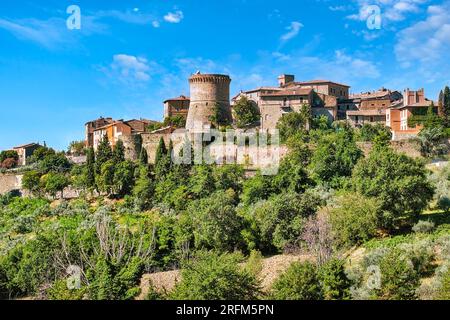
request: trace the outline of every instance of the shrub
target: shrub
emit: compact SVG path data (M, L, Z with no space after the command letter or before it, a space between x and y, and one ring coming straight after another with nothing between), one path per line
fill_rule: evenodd
M192 225L196 248L213 249L221 251L233 250L240 242L240 232L242 225L242 219L237 215L234 201L234 192L230 190L226 192L216 192L209 197L192 202L187 211L192 217Z
M313 264L309 262L294 262L285 273L284 273L274 282L272 289L272 298L279 300L317 300L321 299L321 290L317 274L317 267Z
M447 266L447 270L443 273L441 282L437 295L437 299L442 300L450 300L450 267Z
M379 147L372 150L367 158L361 160L355 167L353 173L352 182L355 190L365 196L378 198L380 202L382 210L390 213L382 218L382 224L387 228L392 229L399 226L400 218L409 217L415 217L425 209L433 196L434 188L427 179L428 173L423 164L420 160L413 159L403 154L398 154L389 148L383 147Z
M410 260L406 258L402 252L396 249L392 249L382 258L379 265L381 273L381 286L379 289L375 289L376 296L381 299L392 300L411 300L416 298L416 288L419 286L420 278L413 265Z
M351 282L347 276L344 266L344 261L335 258L329 260L324 264L320 266L318 274L321 286L321 290L324 300L339 300L348 299L350 296L350 292Z
M376 235L378 218L380 210L380 203L375 199L368 198L356 193L346 193L338 199L335 207L331 209L330 218L333 232L339 246L345 247L349 247L353 245L363 243Z
M189 262L182 269L181 280L170 295L171 298L177 300L254 300L259 296L260 292L259 284L255 276L249 272L241 269L238 264L243 258L236 254L220 254L212 252L201 251Z
M431 221L427 221L421 220L413 226L412 229L415 233L431 233L435 228L435 224Z
M314 193L308 192L303 194L290 193L282 194L278 196L274 196L268 200L257 203L252 210L251 214L259 230L263 249L269 249L273 246L280 251L288 246L297 245L297 242L301 235L304 219L314 214L322 202Z

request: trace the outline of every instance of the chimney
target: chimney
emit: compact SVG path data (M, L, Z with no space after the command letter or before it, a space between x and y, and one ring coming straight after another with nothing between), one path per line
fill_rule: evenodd
M286 85L295 81L295 77L296 76L292 75L283 74L278 77L279 86L282 87L286 86Z

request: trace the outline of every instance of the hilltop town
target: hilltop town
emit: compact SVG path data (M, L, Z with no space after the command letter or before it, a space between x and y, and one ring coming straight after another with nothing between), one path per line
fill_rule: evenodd
M301 112L302 108L308 107L311 118L322 118L329 122L345 122L358 129L365 125L380 125L389 129L393 141L412 140L423 130L423 122L410 120L424 116L430 111L436 115L442 114L443 95L434 100L426 97L424 89L412 90L406 88L402 92L386 88L350 95L351 86L328 80L296 81L294 75L283 74L278 77L278 86L264 86L241 92L230 98L230 83L232 79L225 75L209 75L198 72L189 78L191 97L181 96L164 100L164 121L137 119L126 120L103 117L85 123L85 138L84 143L86 148L93 147L96 151L103 138L107 138L113 148L120 139L125 145L127 158L136 160L141 150L136 150L135 141L137 135L148 154L151 162L154 161L156 149L161 138L169 145L173 131L178 129L195 130L194 124L210 128L215 105L219 105L224 112L227 122L232 126L237 124L234 108L243 97L250 107L253 107L257 115L252 123L245 124L244 128L267 132L275 129L283 115ZM27 160L40 145L36 143L29 143L9 150L18 154L17 166L25 165ZM83 161L83 157L72 160Z
M45 145L27 144L0 153L0 299L22 298L66 300L121 300L134 299L163 300L243 300L276 299L281 300L450 299L450 167L449 162L450 88L446 87L436 102L427 98L424 89L397 91L384 88L359 94L350 94L350 86L330 81L320 80L297 82L292 74L279 76L279 86L242 91L230 97L230 76L197 72L189 78L190 97L182 96L164 101L164 122L143 119L121 120L102 118L85 123L85 140L71 143L68 152L59 152Z

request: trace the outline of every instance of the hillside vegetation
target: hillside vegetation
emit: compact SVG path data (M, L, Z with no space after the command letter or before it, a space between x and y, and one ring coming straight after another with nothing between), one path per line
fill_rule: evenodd
M33 169L24 174L24 186L35 196L23 199L12 194L0 197L0 296L4 299L31 297L38 299L135 299L139 297L149 299L448 299L450 283L450 197L449 190L450 166L427 170L426 165L432 157L414 159L389 148L389 131L381 127L359 130L337 123L332 126L322 119L312 121L312 130L288 131L283 136L291 152L281 161L278 175L265 176L259 171L254 177L246 178L244 168L236 165L176 165L171 160L172 147L160 142L156 165L149 165L146 153L142 152L138 162L125 160L123 147L119 144L113 151L105 138L96 153L88 149L88 163L75 166L50 149L40 150L35 156ZM47 196L56 199L68 184L80 190L82 197L71 201L50 201ZM274 272L264 258L281 254L293 258ZM151 275L178 270L169 287L162 288ZM374 147L366 156L358 146L357 141L371 141ZM147 286L144 293L141 289L142 280Z

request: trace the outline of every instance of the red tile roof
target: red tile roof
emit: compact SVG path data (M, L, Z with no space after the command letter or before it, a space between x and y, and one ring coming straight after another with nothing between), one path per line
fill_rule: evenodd
M187 97L183 95L182 95L178 97L165 100L164 103L171 101L183 101L190 100L190 97Z
M289 83L286 85L305 85L330 84L335 84L341 86L350 88L350 86L336 82L328 80L309 80L311 81L295 82Z
M310 88L296 88L294 89L290 89L292 90L287 89L280 91L279 91L272 93L265 93L261 95L262 97L281 96L306 96L310 94L313 90Z

